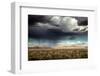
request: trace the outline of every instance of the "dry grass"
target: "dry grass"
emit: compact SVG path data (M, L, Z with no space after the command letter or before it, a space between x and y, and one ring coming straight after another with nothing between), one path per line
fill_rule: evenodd
M49 49L51 48L47 49L48 48L45 49L41 48L43 49L37 48L37 49L33 47L29 48L28 49L28 59L29 61L36 60L48 60L61 59L75 59L84 58L88 58L88 49L86 48L82 48L68 49Z

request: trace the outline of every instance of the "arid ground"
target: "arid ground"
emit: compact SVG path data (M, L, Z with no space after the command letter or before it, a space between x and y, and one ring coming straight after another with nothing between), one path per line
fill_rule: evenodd
M65 48L54 48L40 47L28 47L28 59L29 61L40 60L47 60L62 59L78 59L82 58L80 59L88 58L88 48L83 46L69 46Z

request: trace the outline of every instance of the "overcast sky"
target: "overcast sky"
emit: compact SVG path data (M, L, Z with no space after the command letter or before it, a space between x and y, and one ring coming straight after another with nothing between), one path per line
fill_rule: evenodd
M81 32L80 30L80 28L82 28L81 31L82 30L86 29L84 30L88 29L86 28L88 24L88 17L77 17L69 16L71 17L67 16L66 17L64 16L54 16L40 15L28 15L28 33L29 37L31 37L36 38L34 37L40 38L44 37L45 38L53 38L67 35L71 35L76 34ZM73 30L78 30L77 33Z

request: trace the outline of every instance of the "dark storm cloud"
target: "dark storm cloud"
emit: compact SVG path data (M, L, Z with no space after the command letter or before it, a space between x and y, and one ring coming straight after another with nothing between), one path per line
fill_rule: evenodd
M48 19L47 21L46 16L40 15L28 15L28 25L30 25L28 26L33 25L38 22L42 22L43 23L48 22Z
M87 21L88 23L87 17L71 17L57 16L50 16L36 15L28 15L28 33L29 37L38 38L43 38L52 39L56 39L56 38L58 39L63 37L67 35L75 35L86 34L84 33L79 31L81 29L77 26L80 25L86 26L88 25ZM73 29L78 29L78 31L79 32L74 32Z
M88 17L73 17L76 18L78 21L78 25L83 25L84 26L88 25Z
M28 33L29 31L29 37L38 38L42 38L55 39L57 37L61 38L59 37L62 35L64 35L64 32L58 27L53 26L49 24L39 23L38 23L35 25L33 26L35 27L29 26L28 30L29 29Z

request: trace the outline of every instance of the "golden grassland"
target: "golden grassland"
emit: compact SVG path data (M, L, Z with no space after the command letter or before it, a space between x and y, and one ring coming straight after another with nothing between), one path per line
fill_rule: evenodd
M78 59L83 58L81 59L86 58L88 58L88 49L86 48L81 48L79 47L75 48L77 47L73 48L60 49L46 48L41 48L29 47L28 50L28 59L29 61L38 60L48 60L61 59Z

